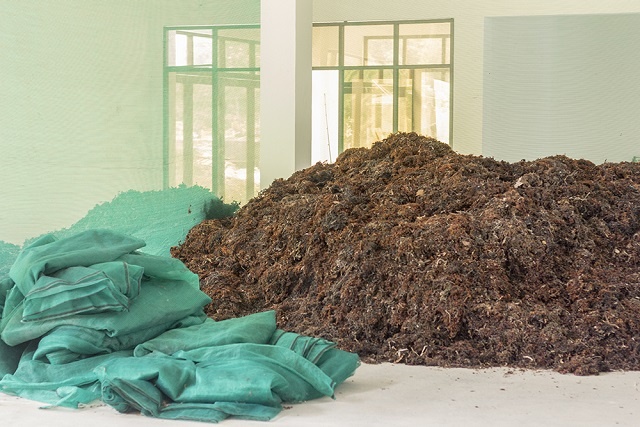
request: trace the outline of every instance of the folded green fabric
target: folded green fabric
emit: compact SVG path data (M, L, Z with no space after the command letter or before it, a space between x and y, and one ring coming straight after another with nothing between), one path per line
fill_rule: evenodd
M13 374L17 368L21 357L24 351L26 345L14 346L10 346L0 339L0 379L8 374Z
M3 312L5 305L6 298L9 292L14 286L15 284L12 279L8 276L0 276L0 314Z
M266 344L238 343L175 352L174 357L159 353L152 353L145 356L106 361L95 369L103 388L103 400L123 413L134 409L153 417L217 422L229 416L241 416L256 419L268 419L280 412L282 402L300 402L323 396L333 396L337 383L331 376L332 372L325 372L317 366L288 348ZM344 352L333 354L353 374L359 363L357 356Z
M121 412L137 411L151 417L217 422L232 416L257 420L269 420L279 413L283 402L299 402L323 396L333 396L335 387L353 374L359 364L359 356L336 349L334 343L277 329L275 312L270 311L218 322L206 317L202 308L212 300L199 289L198 276L191 272L177 259L148 255L136 251L145 242L105 230L91 230L60 240L45 235L22 251L10 271L10 277L0 280L0 391L58 406L76 407L99 398Z
M65 317L77 314L88 314L112 311L127 311L129 304L129 300L135 298L139 293L143 269L138 266L129 266L122 262L101 263L93 268L87 267L70 267L55 272L48 276L43 275L36 282L33 287L25 296L22 321L44 320Z
M201 309L200 311L177 321L171 320L155 324L150 324L145 327L127 334L119 334L115 336L109 336L105 331L74 325L66 325L57 327L42 337L34 354L34 359L47 361L51 364L58 364L67 363L90 356L131 349L159 335L168 330L178 330L200 324L207 318Z
M334 382L334 386L340 384L352 375L359 364L359 357L355 354L344 351L336 348L335 343L319 338L303 336L290 332L286 332L282 330L277 330L270 342L271 345L282 346L290 349L317 366L324 372L332 378Z
M67 238L58 240L51 234L45 235L33 242L22 250L9 271L9 275L25 296L30 291L41 275L48 275L64 268L79 266L89 266L97 263L113 261L123 255L144 247L145 244L143 240L107 230L89 230Z
M77 326L104 331L105 335L110 337L121 336L143 330L153 325L164 324L178 321L188 316L201 311L203 306L210 302L210 298L202 292L189 286L185 282L161 280L152 278L142 284L139 297L132 301L128 311L122 312L116 315L112 313L82 314L60 318L26 322L22 322L22 311L19 307L9 317L0 336L8 345L15 345L41 337L55 328L61 326Z
M218 322L207 318L203 323L186 328L172 329L155 338L138 345L134 350L134 355L139 357L154 352L172 355L179 351L237 343L268 343L276 330L276 317L274 311L268 311L237 318L228 319Z
M33 400L59 406L76 407L82 403L88 403L100 398L100 390L97 386L97 376L93 371L98 366L106 361L131 356L131 351L125 351L87 358L66 364L54 365L33 359L33 354L38 342L32 342L26 348L15 372L4 376L0 381L0 391Z
M189 420L207 422L219 422L230 417L235 417L243 419L261 421L268 421L280 413L282 409L281 406L271 407L263 405L240 402L217 402L213 403L169 403L164 407L159 415L160 418L178 420Z
M177 259L134 253L119 253L123 250L139 247L135 238L127 246L121 242L126 239L116 234L112 239L103 236L112 232L104 231L87 232L66 239L66 245L73 243L82 248L92 263L87 263L92 269L103 268L101 272L112 283L116 283L111 289L113 293L98 292L103 298L82 298L68 300L69 295L80 295L81 290L68 290L69 285L53 286L47 298L41 298L39 311L52 314L37 320L28 316L25 323L25 310L29 305L26 295L33 295L37 279L29 286L17 282L8 293L0 329L2 339L11 346L41 337L59 326L76 326L101 331L108 337L124 336L151 328L160 324L168 325L201 311L204 306L212 300L199 289L198 276L191 272ZM77 261L79 254L73 249L74 257L54 253L62 249L54 239L49 244L27 248L18 257L18 261L26 265L13 266L11 271L26 272L30 274L16 274L14 280L20 277L26 280L33 276L43 277L48 268L43 267L43 258L50 264L63 265L62 261L71 258ZM116 316L109 312L102 312L101 307L113 301L113 294L128 298L127 310ZM88 295L96 289L103 289L104 282L96 280L85 283ZM47 273L71 276L77 271L77 267L70 266ZM103 246L111 239L122 249L118 251ZM56 315L68 303L76 308L67 308L65 315ZM36 260L31 268L25 264L27 260ZM86 304L93 301L94 309L86 308ZM94 248L90 244L94 239L100 242ZM109 260L119 252L118 260ZM38 256L30 255L33 250Z

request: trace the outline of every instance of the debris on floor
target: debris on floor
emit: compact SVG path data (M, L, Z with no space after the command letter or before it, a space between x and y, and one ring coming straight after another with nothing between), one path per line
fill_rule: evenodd
M509 163L479 156L457 154L446 144L412 133L396 133L368 148L346 150L334 164L320 163L275 182L241 208L233 218L205 220L191 230L183 244L172 249L172 253L200 276L202 288L214 301L206 307L208 316L220 320L275 308L280 328L335 341L339 347L360 354L364 361L464 367L502 366L551 369L585 376L608 370L640 370L640 164L628 162L596 164L559 155L536 160Z

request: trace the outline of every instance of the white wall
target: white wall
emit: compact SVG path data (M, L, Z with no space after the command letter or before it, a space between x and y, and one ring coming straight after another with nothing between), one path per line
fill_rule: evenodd
M531 160L548 155L563 154L573 158L585 158L597 163L627 161L640 154L638 139L640 132L640 51L635 41L640 40L640 14L603 14L597 15L514 17L487 18L485 25L485 49L483 154L513 162L522 159Z
M313 22L336 21L433 19L444 18L454 18L453 103L453 146L455 150L464 153L483 154L482 142L483 126L483 98L484 18L494 16L549 15L619 13L640 13L640 0L546 0L531 1L527 0L406 0L392 1L370 0L315 0Z
M24 1L0 0L0 240L21 244L24 238L71 225L96 204L110 200L119 192L131 189L142 190L161 188L162 181L162 27L166 25L256 23L260 17L260 0L36 0ZM454 148L459 152L481 154L483 127L483 46L485 17L498 16L620 13L640 13L640 0L537 0L429 0L315 0L313 4L313 22L454 18Z
M0 240L20 244L26 238L71 225L98 203L111 200L117 193L131 189L142 190L162 188L162 87L163 25L259 22L260 0L109 0L43 0L15 1L1 0L0 5Z

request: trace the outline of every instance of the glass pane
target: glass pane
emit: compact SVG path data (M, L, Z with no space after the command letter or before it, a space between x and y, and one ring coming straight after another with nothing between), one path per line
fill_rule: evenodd
M393 70L346 70L345 74L344 91L344 149L359 147L370 147L375 142L385 137L393 131Z
M339 26L318 26L313 28L312 37L312 66L339 66Z
M209 35L207 36L201 36L193 35L193 58L192 65L212 65L212 44L211 31L208 31Z
M348 66L379 65L393 65L393 25L354 25L345 27L344 44L345 53L344 64Z
M218 65L222 68L248 68L250 63L250 52L249 54L250 47L248 43L234 40L227 40L221 39L220 42L221 47L220 56L222 62L223 58L225 60Z
M174 30L168 31L167 47L168 61L168 66L205 65L211 65L212 61L212 30L186 30Z
M450 23L423 23L421 24L401 24L399 27L399 34L400 38L399 43L399 65L406 65L435 64L449 64Z
M224 29L218 30L218 68L250 68L259 67L260 41L260 32L259 28L234 28L230 29Z
M338 70L317 70L312 72L312 164L319 162L334 162L338 154L338 120L339 116L338 105L339 74Z
M169 73L169 99L170 117L175 118L169 123L170 167L170 185L175 186L183 183L190 186L195 184L211 188L212 142L212 104L211 75L207 73Z
M218 167L219 193L225 202L235 201L244 203L256 195L259 190L259 92L259 75L255 73L230 73L220 73L219 87L220 99L218 112L220 127L220 136L223 143L218 146Z
M182 183L184 154L183 151L183 133L184 87L183 83L178 83L176 73L169 73L168 78L168 111L167 123L168 141L168 176L169 185L174 187Z
M176 31L169 31L168 34L168 44L167 48L168 58L168 66L183 66L187 65L187 37L182 34L176 34Z
M212 153L211 149L212 143L212 87L210 78L208 75L204 84L194 84L193 91L193 184L205 187L210 187L212 178Z
M399 24L399 36L425 35L432 36L450 35L451 29L451 22L436 22L434 23L403 23Z
M449 119L450 115L449 96L449 88L450 74L449 70L419 69L405 70L399 71L398 121L398 131L414 131L420 134L434 137L442 142L449 143Z

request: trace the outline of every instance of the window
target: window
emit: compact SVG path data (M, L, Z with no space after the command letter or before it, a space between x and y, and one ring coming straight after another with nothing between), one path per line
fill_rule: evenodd
M452 20L433 21L338 23L315 24L313 31L313 161L333 161L338 153L350 148L370 146L390 133L400 131L413 131L436 138L450 144L451 128L451 93L450 88L452 77L451 48Z
M414 131L450 143L452 20L313 24L312 162L334 161L340 152L353 147L367 147L395 131ZM206 186L227 202L236 201L244 203L257 194L260 182L259 163L260 148L259 97L260 30L258 25L210 26L170 27L165 29L164 101L164 151L165 155L164 186L170 188L181 184Z
M166 28L165 33L165 65L164 69L165 89L165 186L198 185L209 188L226 202L236 201L243 203L253 197L259 189L259 32L259 26L200 27Z

